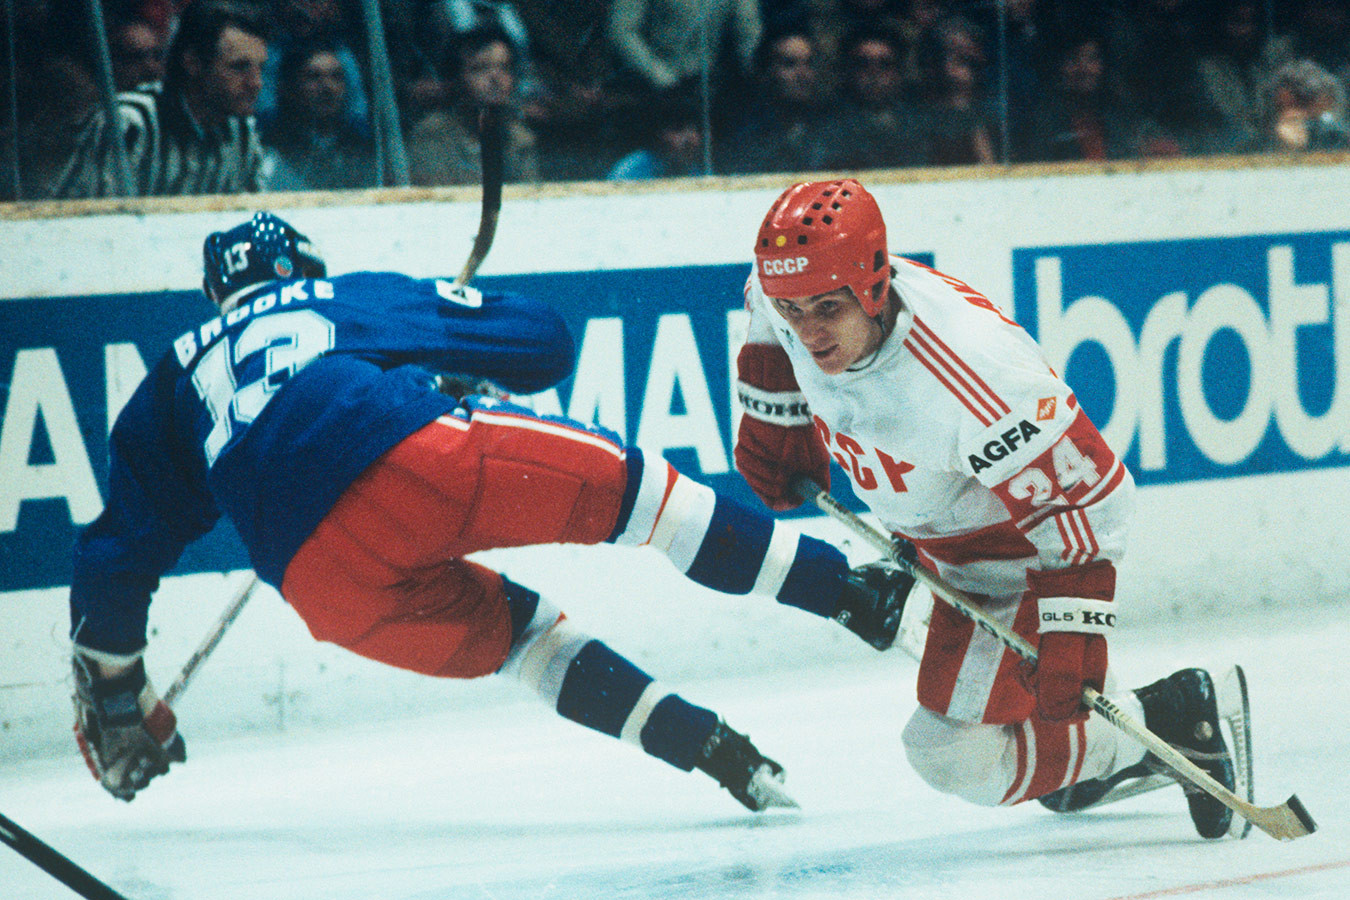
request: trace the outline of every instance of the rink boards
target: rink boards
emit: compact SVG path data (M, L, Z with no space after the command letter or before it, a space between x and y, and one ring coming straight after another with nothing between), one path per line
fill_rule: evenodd
M1176 165L892 173L867 179L888 218L891 249L956 275L985 293L1037 337L1140 483L1140 511L1120 589L1136 617L1152 621L1236 610L1283 616L1341 600L1350 581L1341 564L1348 548L1339 512L1350 439L1350 277L1350 174L1341 163L1236 163L1234 168ZM275 209L316 240L335 272L388 268L426 276L457 273L477 227L476 191L456 190L214 199L209 208L177 201L0 208L0 383L7 386L0 423L0 593L0 688L4 715L23 722L60 669L63 595L73 534L101 510L108 425L146 370L176 336L212 314L198 290L201 238L261 208ZM736 418L732 395L734 356L744 329L741 295L754 229L787 179L508 190L496 242L479 281L546 297L565 315L579 343L578 373L556 389L530 399L536 408L601 422L698 478L752 500L730 466ZM667 610L681 632L677 645L693 654L715 635L722 649L756 647L764 629L785 628L812 653L852 652L793 619L785 623L751 605L735 618L708 604L705 617ZM630 647L655 646L651 618L631 617L632 604L558 576L558 566L594 567L590 556L517 550L508 559L525 576L542 568ZM167 580L155 608L158 629L189 646L225 598L224 587L200 588L206 577ZM613 577L651 580L644 603L710 604L678 583L660 560L616 561ZM228 528L221 528L181 559L176 575L241 569L246 561ZM264 641L279 658L318 653L290 622ZM699 666L736 665L747 658L734 652Z

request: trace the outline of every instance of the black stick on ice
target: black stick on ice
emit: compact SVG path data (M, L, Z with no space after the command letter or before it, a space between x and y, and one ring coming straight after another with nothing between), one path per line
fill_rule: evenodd
M90 900L129 900L125 896L117 892L64 855L36 837L5 816L0 814L0 841L12 847L19 853L79 895Z

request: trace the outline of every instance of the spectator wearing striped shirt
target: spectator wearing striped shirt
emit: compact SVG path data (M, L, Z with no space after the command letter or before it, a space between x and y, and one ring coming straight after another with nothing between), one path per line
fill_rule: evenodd
M116 137L125 148L130 165L131 193L137 196L253 192L261 189L262 149L253 114L261 84L261 72L267 53L263 21L252 7L216 0L194 3L185 10L170 48L164 84L118 94ZM101 112L91 118L57 195L64 197L105 196L121 194L114 136Z

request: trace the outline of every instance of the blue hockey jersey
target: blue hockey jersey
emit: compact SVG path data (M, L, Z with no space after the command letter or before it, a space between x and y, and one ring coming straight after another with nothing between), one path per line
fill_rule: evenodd
M208 532L223 513L235 524L260 579L279 586L290 559L353 480L400 440L457 406L456 400L435 390L434 372L491 380L512 393L533 393L554 385L572 373L575 346L561 317L543 303L515 294L457 290L441 279L420 280L394 273L360 272L332 278L269 283L250 294L232 311L183 334L142 382L119 416L110 435L109 495L104 512L77 537L71 595L72 637L83 646L112 653L133 653L144 646L150 596L189 543Z

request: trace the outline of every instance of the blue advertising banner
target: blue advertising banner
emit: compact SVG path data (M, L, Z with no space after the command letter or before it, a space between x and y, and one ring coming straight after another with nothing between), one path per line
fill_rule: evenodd
M1350 264L1350 231L1155 242L1017 249L1013 253L1015 316L1041 343L1141 485L1346 465L1350 458Z
M77 297L0 302L0 591L69 584L71 548L76 530L100 513L107 472L106 437L112 420L145 373L178 335L210 317L214 311L199 292L178 292ZM538 411L600 422L645 448L659 450L681 470L746 503L760 504L733 469L731 428L734 355L746 332L742 292L748 264L675 268L487 277L477 280L481 287L510 289L546 299L563 313L579 345L577 373L553 391L528 399ZM232 528L224 524L190 548L173 571L179 573L240 568L248 564Z

